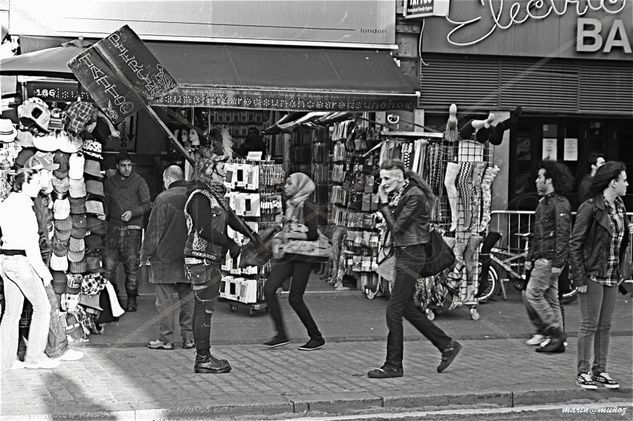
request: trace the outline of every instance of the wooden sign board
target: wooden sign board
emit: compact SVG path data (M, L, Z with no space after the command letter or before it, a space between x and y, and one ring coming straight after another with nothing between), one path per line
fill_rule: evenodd
M75 76L99 107L115 125L130 115L144 108L140 98L129 86L127 82L122 80L109 66L101 55L92 46L71 60L68 65Z
M107 60L110 65L117 68L130 83L145 101L150 102L160 98L177 88L177 83L133 30L127 24L98 42L94 46Z

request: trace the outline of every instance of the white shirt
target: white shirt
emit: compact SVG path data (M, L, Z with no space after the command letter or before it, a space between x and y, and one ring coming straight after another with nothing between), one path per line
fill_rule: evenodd
M42 259L39 246L39 240L38 225L35 213L33 207L33 201L27 194L20 192L11 192L9 196L0 204L0 228L2 231L2 248L12 250L24 250L27 258L38 275L43 281L48 281L52 280L52 276Z

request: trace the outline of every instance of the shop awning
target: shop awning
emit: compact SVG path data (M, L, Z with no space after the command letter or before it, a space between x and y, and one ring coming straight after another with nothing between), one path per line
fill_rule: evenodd
M146 42L150 49L179 83L180 88L153 105L178 106L206 106L216 108L235 108L310 111L364 111L411 110L417 105L419 85L417 80L402 73L388 51L280 46L162 42ZM65 46L35 51L0 61L0 74L13 74L75 78L65 64L83 50L72 43Z
M151 50L179 82L180 89L161 99L157 105L289 110L354 111L410 110L417 104L419 86L416 80L403 74L387 51L277 46L266 46L217 44L147 43Z

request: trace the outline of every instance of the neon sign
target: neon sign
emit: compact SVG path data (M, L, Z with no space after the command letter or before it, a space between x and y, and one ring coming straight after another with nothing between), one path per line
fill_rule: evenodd
M574 9L578 17L583 17L588 11L601 11L608 14L617 15L626 7L627 0L497 0L478 0L481 6L486 9L490 16L491 20L484 20L484 15L474 16L472 18L460 21L447 16L446 20L456 26L446 36L447 41L454 46L462 47L473 46L485 40L497 31L503 31L530 21L543 20L552 15L561 16Z

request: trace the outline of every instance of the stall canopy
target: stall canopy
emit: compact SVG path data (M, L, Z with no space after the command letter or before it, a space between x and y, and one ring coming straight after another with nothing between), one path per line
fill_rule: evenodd
M417 80L402 73L388 51L278 46L160 42L147 42L148 47L178 81L180 88L153 105L176 106L202 106L216 108L235 108L310 111L360 111L411 110L417 105L419 85ZM45 49L6 59L0 60L0 74L45 75L70 78L74 77L65 64L82 50L78 47L69 46Z

